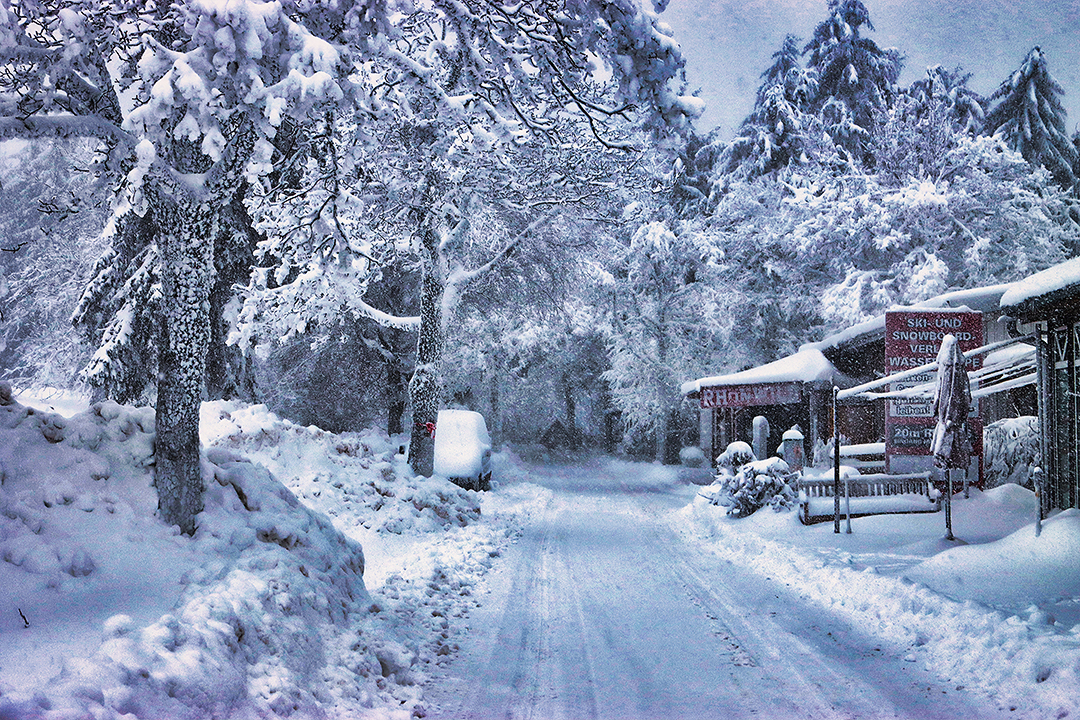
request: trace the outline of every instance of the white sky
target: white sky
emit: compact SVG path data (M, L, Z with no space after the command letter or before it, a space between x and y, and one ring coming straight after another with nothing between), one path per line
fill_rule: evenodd
M864 0L876 30L868 35L883 47L897 47L907 56L901 82L906 85L922 76L927 66L940 64L951 67L959 66L974 74L970 86L984 95L991 93L1011 72L1018 68L1027 52L1037 44L1046 52L1051 72L1064 87L1070 134L1080 128L1080 0ZM827 13L827 0L672 0L661 17L673 28L687 58L691 88L700 87L708 106L698 125L703 132L719 126L726 137L751 110L760 75L789 31L805 41Z

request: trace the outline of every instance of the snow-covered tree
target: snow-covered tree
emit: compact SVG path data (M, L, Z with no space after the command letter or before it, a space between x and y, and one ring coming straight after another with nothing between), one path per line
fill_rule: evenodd
M793 164L808 162L812 144L809 136L812 131L820 128L820 124L814 116L803 112L789 100L784 85L778 83L768 90L752 114L741 126L739 134L725 149L722 161L725 173L752 177L765 175Z
M66 387L75 382L78 369L87 361L89 353L68 322L94 258L100 253L99 233L107 213L89 172L90 154L85 143L11 140L0 146L0 209L6 220L0 239L0 365L4 378L20 385Z
M421 158L415 220L427 272L419 310L431 332L421 334L414 406L424 421L436 410L442 286L432 279L439 262L442 163L449 155L555 129L554 119L568 108L590 119L600 137L602 122L628 112L630 102L651 110L659 124L677 124L700 109L669 86L683 63L676 46L651 15L632 2L534 3L435 2L416 8L313 2L236 2L227 4L190 0L166 7L77 0L70 2L37 1L4 6L0 15L0 52L6 71L0 90L0 130L9 135L79 134L106 138L110 144L102 166L126 182L115 206L121 236L127 223L152 223L153 240L137 244L159 255L161 301L157 409L156 477L162 517L191 534L201 505L197 407L203 391L215 235L226 221L222 214L243 182L271 174L277 157L273 140L286 117L305 123L341 106L353 115L360 135L386 128L375 121L396 118ZM610 61L622 102L606 107L589 90L595 58Z
M673 462L678 456L677 420L681 399L678 393L678 384L703 367L711 357L704 313L709 286L704 280L706 253L696 243L696 234L676 235L662 223L650 222L639 227L623 250L616 264L612 327L609 349L611 367L603 375L610 388L613 403L620 410L623 423L632 436L655 439L655 453L658 460Z
M973 75L958 68L951 71L940 65L929 66L924 77L912 83L905 93L914 103L913 109L921 116L932 111L940 104L945 107L954 126L971 134L981 131L985 118L984 99L966 85Z
M785 38L781 48L772 55L773 63L761 75L762 79L756 97L755 107L762 107L766 102L766 95L776 86L783 86L785 99L802 110L806 109L814 98L817 88L816 72L803 67L801 61L802 51L799 45L801 39L789 33Z
M815 111L825 111L829 105L838 103L846 109L846 114L837 107L832 110L833 120L825 119L826 125L835 128L833 140L859 160L871 133L874 113L888 106L896 94L896 83L902 67L902 58L897 50L880 48L876 42L862 34L862 29L873 30L868 10L860 0L829 0L830 16L816 27L813 35L803 49L808 58L807 67L817 71L817 91L810 108Z
M1011 148L1020 152L1030 163L1045 166L1063 188L1072 189L1077 182L1077 168L1080 164L1080 155L1068 135L1066 125L1066 112L1060 98L1065 91L1049 71L1046 57L1039 47L1035 47L1027 55L1020 68L1010 75L988 99L990 103L996 103L986 115L984 133L1001 135Z

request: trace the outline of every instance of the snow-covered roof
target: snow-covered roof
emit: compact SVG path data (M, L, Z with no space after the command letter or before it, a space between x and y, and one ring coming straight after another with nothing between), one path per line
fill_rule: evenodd
M1059 300L1080 294L1080 258L1074 258L1032 275L1013 284L1000 298L1000 309L1011 310L1024 314L1034 311L1052 304Z
M795 354L761 366L725 375L703 378L681 384L681 390L684 395L700 391L704 387L793 382L831 381L837 371L819 350L803 348Z
M1004 303L1003 296L1011 290L1016 283L1006 283L970 289L951 291L908 306L893 306L889 311L921 309L950 309L975 311L987 313L997 312L1000 303ZM852 326L827 337L820 341L806 344L801 349L814 349L825 351L842 346L854 344L859 345L884 336L885 326L885 313L871 319Z

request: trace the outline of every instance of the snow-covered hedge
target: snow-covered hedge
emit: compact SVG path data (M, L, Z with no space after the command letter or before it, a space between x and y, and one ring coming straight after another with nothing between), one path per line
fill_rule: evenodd
M796 498L795 486L799 473L791 471L786 462L775 457L766 460L754 461L743 464L734 475L725 469L721 470L713 487L713 503L729 508L728 514L738 517L745 517L768 505L776 511L788 509L794 506Z
M1038 418L1031 416L1023 416L1016 418L1008 418L989 424L984 431L985 488L990 489L1010 482L1032 489L1034 485L1034 470L1040 463L1040 439Z
M241 453L266 468L308 506L329 516L341 527L357 525L382 533L396 534L444 530L468 525L480 517L480 496L442 479L415 476L410 472L403 456L396 454L399 446L381 430L373 429L357 433L334 434L313 426L304 427L279 417L262 405L246 406L236 403L206 403L203 408L202 439L207 446L229 449Z

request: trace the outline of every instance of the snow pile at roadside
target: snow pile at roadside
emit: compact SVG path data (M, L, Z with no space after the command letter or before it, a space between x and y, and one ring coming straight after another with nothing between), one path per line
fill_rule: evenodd
M364 557L360 546L337 532L326 518L307 509L268 472L225 450L211 450L204 461L206 508L194 539L182 536L155 518L156 495L151 485L153 411L105 402L71 419L9 403L0 407L0 558L0 587L5 601L0 613L0 717L110 717L179 718L283 716L318 717L341 708L388 707L400 702L378 686L383 671L365 633L371 600L363 581Z
M467 525L480 516L480 495L462 489L446 480L415 476L408 469L403 455L395 455L398 448L384 432L374 429L357 433L335 434L313 426L303 427L278 417L263 405L248 406L235 402L215 402L203 404L200 431L204 445L236 450L266 468L311 508L329 515L343 531L359 526L382 533L403 534L421 533Z
M457 652L464 617L477 605L477 586L530 517L551 500L551 492L530 483L529 471L511 450L494 454L492 460L497 493L468 492L443 479L413 476L396 442L380 430L335 434L312 427L301 427L275 415L262 405L248 406L233 402L216 402L203 405L201 428L204 445L242 453L253 462L272 471L305 505L327 514L342 534L362 543L366 560L365 581L372 598L368 638L380 666L376 685L396 697L396 716L424 714L422 684Z
M1042 537L1036 539L1030 523L985 544L951 547L940 539L943 528L929 525L926 516L874 518L875 523L861 522L855 535L832 535L832 527L799 528L793 514L766 513L761 522L732 519L700 497L677 516L704 549L794 588L807 600L840 615L915 662L923 662L931 670L969 688L978 688L1021 717L1037 718L1075 716L1080 710L1080 624L1058 623L1037 600L1080 601L1080 512L1062 512L1046 521ZM905 573L920 582L881 574L872 563L876 556L886 564L896 559L895 554L929 552L945 550L917 564L911 562ZM994 505L1027 504L1026 490L1013 486L993 489L981 503L983 511ZM875 529L898 528L905 524L922 529L924 542L911 542L911 533L900 529L890 546L886 537L867 538ZM814 549L826 532L833 545L871 551L858 555ZM983 603L1010 600L1033 603L1025 610L1010 613ZM981 587L989 596L978 601L971 595ZM957 594L958 599L947 598L942 592Z

